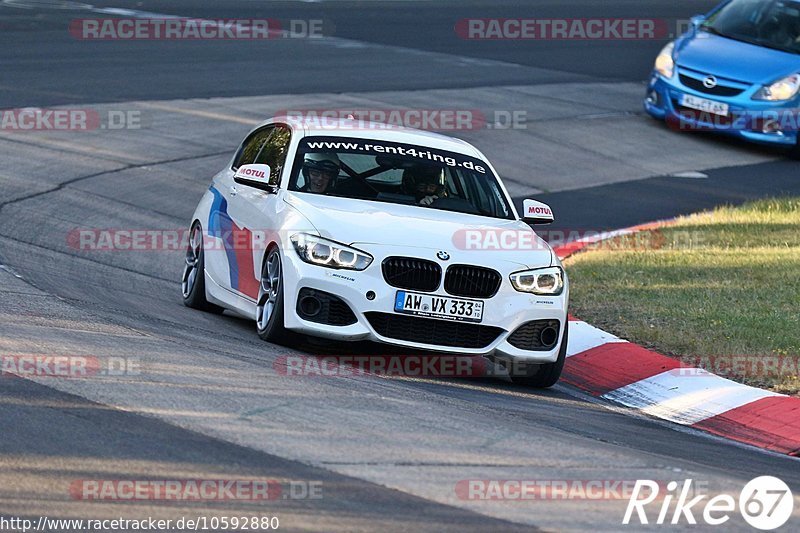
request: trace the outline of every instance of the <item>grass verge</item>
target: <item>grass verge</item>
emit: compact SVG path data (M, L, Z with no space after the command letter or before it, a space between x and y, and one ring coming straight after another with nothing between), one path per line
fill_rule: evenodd
M780 198L754 202L738 207L725 207L679 219L676 224L641 234L617 238L595 246L566 260L565 264L571 283L571 312L578 317L626 339L737 381L789 394L800 395L798 368L800 364L800 198Z

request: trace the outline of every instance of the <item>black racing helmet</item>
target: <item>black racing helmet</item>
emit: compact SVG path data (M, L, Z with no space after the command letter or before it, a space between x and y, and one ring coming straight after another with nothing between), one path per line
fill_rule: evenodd
M413 195L418 201L426 197L433 195L440 196L444 193L445 187L445 175L442 167L427 165L418 165L404 170L402 178L402 189L404 194Z

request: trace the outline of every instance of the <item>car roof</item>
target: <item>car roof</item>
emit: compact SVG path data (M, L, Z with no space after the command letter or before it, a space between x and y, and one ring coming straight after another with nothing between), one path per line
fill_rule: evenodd
M476 148L466 141L445 135L424 130L370 121L345 118L297 118L296 117L272 117L260 126L275 122L285 123L289 125L295 130L303 130L303 136L319 136L367 139L420 145L431 148L445 150L483 159L483 155Z

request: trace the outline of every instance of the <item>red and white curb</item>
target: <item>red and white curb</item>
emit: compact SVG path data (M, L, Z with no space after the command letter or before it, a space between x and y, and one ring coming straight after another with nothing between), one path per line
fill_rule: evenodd
M712 433L729 439L792 456L800 456L800 398L791 397L737 383L626 341L571 316L567 355L562 380L590 394L640 411L651 416ZM560 258L564 258L602 240L663 226L669 222L658 222L607 233L564 245L555 249Z

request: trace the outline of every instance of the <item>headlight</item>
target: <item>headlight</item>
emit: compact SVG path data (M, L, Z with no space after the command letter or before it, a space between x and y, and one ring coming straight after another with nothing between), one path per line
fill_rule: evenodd
M674 62L673 58L674 42L671 42L664 47L656 58L655 65L656 71L666 78L672 78L674 71Z
M559 267L549 267L545 268L524 271L511 274L510 280L514 288L518 291L531 293L539 295L559 295L563 291L564 285L564 279L563 270Z
M290 240L301 259L308 263L331 268L357 270L364 270L372 263L373 257L366 253L343 244L306 233L298 233L291 236Z
M783 101L791 99L797 94L800 89L800 74L793 74L782 79L768 86L764 86L753 98L757 100L778 101Z

